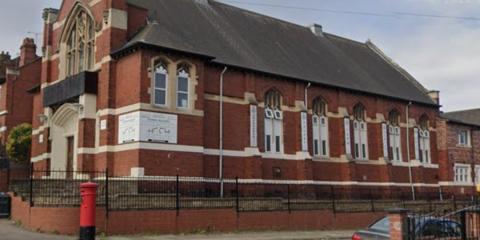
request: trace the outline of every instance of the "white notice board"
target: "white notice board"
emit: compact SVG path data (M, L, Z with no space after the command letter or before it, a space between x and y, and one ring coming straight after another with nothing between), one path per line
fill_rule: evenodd
M119 116L119 144L130 142L159 142L177 144L177 137L178 119L177 115L149 112L135 112Z

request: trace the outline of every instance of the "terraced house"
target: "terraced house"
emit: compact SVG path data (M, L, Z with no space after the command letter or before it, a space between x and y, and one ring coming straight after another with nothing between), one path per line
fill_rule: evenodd
M440 175L442 185L448 185L452 192L459 194L475 194L476 190L476 185L480 184L480 109L470 109L459 111L442 113L438 122L439 142L438 141L441 166Z
M363 185L383 187L386 192L399 188L409 189L410 182L420 189L439 188L439 162L436 120L439 114L438 92L427 90L409 74L395 63L370 41L362 43L324 32L319 25L301 26L210 0L64 0L60 9L46 9L44 13L44 50L40 91L35 96L33 120L34 130L32 161L38 169L87 171L108 169L112 176L183 176L232 179L236 177L262 182L281 182L286 180L354 186Z

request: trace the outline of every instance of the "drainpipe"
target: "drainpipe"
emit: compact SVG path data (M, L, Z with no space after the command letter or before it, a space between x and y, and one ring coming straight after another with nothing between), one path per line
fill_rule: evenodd
M228 68L225 66L220 76L220 89L219 118L219 169L220 189L220 197L223 198L224 194L224 189L223 168L223 85L224 75L226 72Z
M305 97L304 101L305 107L308 113L308 88L310 88L311 84L309 81L307 85L305 88L305 93L304 97Z
M409 180L411 187L412 196L412 200L415 201L416 197L415 196L415 191L413 183L412 170L411 162L410 147L410 135L409 112L410 106L413 104L410 101L406 107L406 119L407 127L406 131L407 145L407 154L409 174Z

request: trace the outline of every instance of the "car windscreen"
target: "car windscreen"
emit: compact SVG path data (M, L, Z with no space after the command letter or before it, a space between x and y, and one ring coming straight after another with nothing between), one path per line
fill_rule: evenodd
M370 226L369 229L375 231L387 233L389 232L390 222L388 218L389 217L386 217L379 220Z

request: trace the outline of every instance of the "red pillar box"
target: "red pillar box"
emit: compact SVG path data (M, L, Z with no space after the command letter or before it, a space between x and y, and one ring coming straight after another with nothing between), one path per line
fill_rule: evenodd
M88 182L90 183L84 183L80 185L81 193L80 220L80 240L94 240L96 233L95 219L96 215L96 193L98 185L95 183Z

